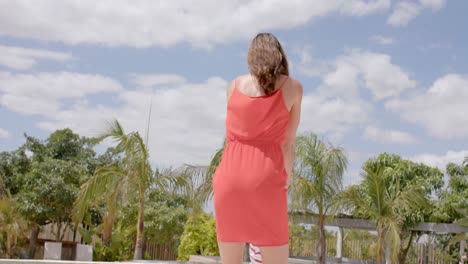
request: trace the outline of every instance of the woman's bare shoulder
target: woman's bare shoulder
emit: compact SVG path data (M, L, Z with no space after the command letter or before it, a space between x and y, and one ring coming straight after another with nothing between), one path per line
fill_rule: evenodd
M251 75L249 74L241 74L234 78L234 80L237 85L242 84L246 82L251 80Z
M249 76L249 74L242 74L244 75L239 75L234 78L230 81L229 86L227 90L227 97L229 98L233 91L237 87L246 81Z
M294 97L302 97L303 91L302 84L297 79L290 77L289 76L288 84L284 87L287 93Z

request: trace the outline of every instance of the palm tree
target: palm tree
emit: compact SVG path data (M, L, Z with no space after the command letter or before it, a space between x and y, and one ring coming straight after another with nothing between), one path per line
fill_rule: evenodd
M6 177L2 174L0 174L0 200L6 192L6 188L5 183L6 185L6 179L5 179Z
M98 142L108 138L114 139L117 143L117 149L121 151L125 155L122 164L113 163L97 169L92 177L82 186L75 204L75 221L81 222L91 203L96 201L96 197L104 196L105 202L106 214L103 219L103 239L105 244L109 244L112 231L112 225L116 217L118 207L121 201L125 201L127 196L137 197L138 203L138 209L137 232L134 256L134 260L142 259L142 253L144 225L144 211L145 193L149 184L152 171L149 161L149 156L147 148L141 136L136 132L125 134L123 129L119 122L116 120L109 124L109 128L98 138Z
M212 175L209 171L209 167L203 166L185 165L182 172L179 177L181 176L184 180L184 184L179 184L179 193L183 195L188 202L187 206L191 212L188 212L192 215L197 215L203 211L203 206L209 201L213 194L212 183Z
M4 177L1 173L0 175L0 199L3 195L4 191L4 179L3 179Z
M28 228L28 224L27 222L16 208L14 199L7 193L0 200L0 240L5 241L5 245L7 256L11 258L13 255L13 250L16 246L18 239L22 237L26 234Z
M224 150L226 143L226 139L225 139L221 148L217 150L213 156L209 166L208 169L208 174L210 178L212 178L215 172L221 161L221 160Z
M363 180L360 185L352 185L338 195L335 200L335 204L339 204L343 208L349 210L355 215L370 219L376 225L378 237L377 246L377 264L383 263L384 247L384 243L389 243L390 249L389 256L393 263L397 262L398 249L400 248L400 233L405 219L404 214L410 211L417 210L430 207L429 202L421 190L414 186L409 186L401 189L399 180L392 177L384 173L384 167L371 168L365 167L362 174Z
M172 181L170 189L184 196L188 203L187 206L192 211L189 213L195 216L199 213L203 211L203 206L212 198L213 194L212 182L213 176L221 160L222 154L224 150L225 142L224 142L221 148L216 151L211 160L208 166L185 165L180 171L176 171Z
M318 257L319 263L325 263L326 253L326 248L325 223L327 215L333 214L332 199L342 188L342 176L347 167L347 158L342 148L332 146L318 139L317 135L311 133L298 136L296 140L296 155L295 166L291 191L292 205L292 209L312 210L316 210L318 217L319 240L317 244L316 253Z

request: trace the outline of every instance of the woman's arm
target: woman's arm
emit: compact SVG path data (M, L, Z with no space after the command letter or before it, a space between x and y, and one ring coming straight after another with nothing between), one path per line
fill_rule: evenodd
M289 184L290 176L292 172L294 161L295 148L295 144L296 134L300 119L301 111L301 105L303 90L300 82L294 81L291 95L293 103L290 112L290 117L286 135L285 141L283 145L284 163L285 169L287 173L288 177L288 186Z

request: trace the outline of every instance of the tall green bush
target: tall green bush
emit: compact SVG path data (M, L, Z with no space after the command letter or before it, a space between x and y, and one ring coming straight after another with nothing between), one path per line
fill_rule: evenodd
M219 251L216 236L216 230L215 221L213 217L205 213L201 213L199 214L190 216L184 228L184 231L181 238L181 242L178 249L178 260L187 261L190 255L219 256Z

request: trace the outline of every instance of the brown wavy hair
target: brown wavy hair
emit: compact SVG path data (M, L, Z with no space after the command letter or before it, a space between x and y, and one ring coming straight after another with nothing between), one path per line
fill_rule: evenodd
M286 55L278 39L272 33L259 33L252 41L248 51L248 67L250 72L257 80L259 84L264 90L265 94L267 95L275 91L276 80L282 75L289 76L289 69Z

